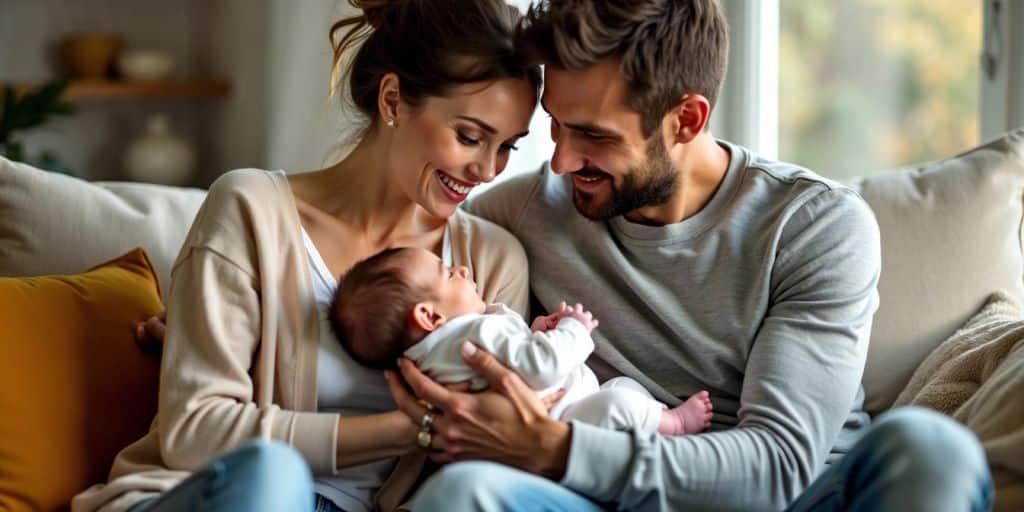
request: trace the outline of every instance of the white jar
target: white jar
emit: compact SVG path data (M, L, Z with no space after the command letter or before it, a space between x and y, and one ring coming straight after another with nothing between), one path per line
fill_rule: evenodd
M132 180L166 185L181 186L189 185L194 177L194 150L187 142L171 133L166 117L161 114L155 114L148 120L144 134L130 143L124 157L124 166L126 177Z

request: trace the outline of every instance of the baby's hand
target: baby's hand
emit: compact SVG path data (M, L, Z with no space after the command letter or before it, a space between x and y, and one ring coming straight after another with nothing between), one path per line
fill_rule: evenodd
M573 318L579 321L587 328L588 332L592 332L599 324L598 320L593 318L592 313L585 310L581 304L577 303L574 307L568 309L565 313L561 314L562 317L566 317Z
M536 317L531 325L531 330L535 332L545 332L553 328L552 322L557 321L554 317L554 315L549 315L545 316L540 316Z
M559 311L545 316L538 316L533 322L530 329L535 332L545 332L555 328L560 320L565 316L568 311L567 305L563 302L561 302Z

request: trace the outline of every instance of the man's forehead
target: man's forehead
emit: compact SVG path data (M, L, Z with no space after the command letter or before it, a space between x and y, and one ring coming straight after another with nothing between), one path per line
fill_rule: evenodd
M553 68L546 71L544 92L542 100L543 106L557 122L567 126L583 129L594 127L617 138L628 140L644 139L642 118L627 102L627 85L619 66L619 60L608 58L587 69L573 71Z
M579 110L579 114L588 113L592 116L596 117L628 110L625 100L626 83L619 69L618 60L606 59L584 70L569 70L553 68L547 68L545 72L545 83L543 100L546 107L570 112Z

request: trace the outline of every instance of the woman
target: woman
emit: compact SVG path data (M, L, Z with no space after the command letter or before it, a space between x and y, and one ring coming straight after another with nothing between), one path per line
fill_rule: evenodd
M75 498L73 509L92 510L106 506L121 510L314 510L314 473L316 510L368 510L398 456L417 451L416 426L394 407L383 375L355 365L339 348L324 320L336 278L357 261L393 245L429 248L451 264L469 266L486 300L504 302L523 313L527 303L526 261L521 247L506 231L457 210L473 186L492 180L504 167L517 139L524 136L538 93L540 74L517 54L511 41L518 11L499 0L349 0L364 14L337 22L332 29L336 72L343 56L365 38L347 69L352 102L369 121L353 151L338 165L297 176L257 169L227 173L212 186L174 266L168 301L158 414L150 433L118 454L108 484L96 486Z

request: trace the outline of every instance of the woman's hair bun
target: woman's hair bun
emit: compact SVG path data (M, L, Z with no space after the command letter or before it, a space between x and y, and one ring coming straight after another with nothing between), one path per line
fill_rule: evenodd
M402 0L350 0L349 3L363 12L363 16L367 24L374 29L378 29L382 26L388 15L400 7Z

